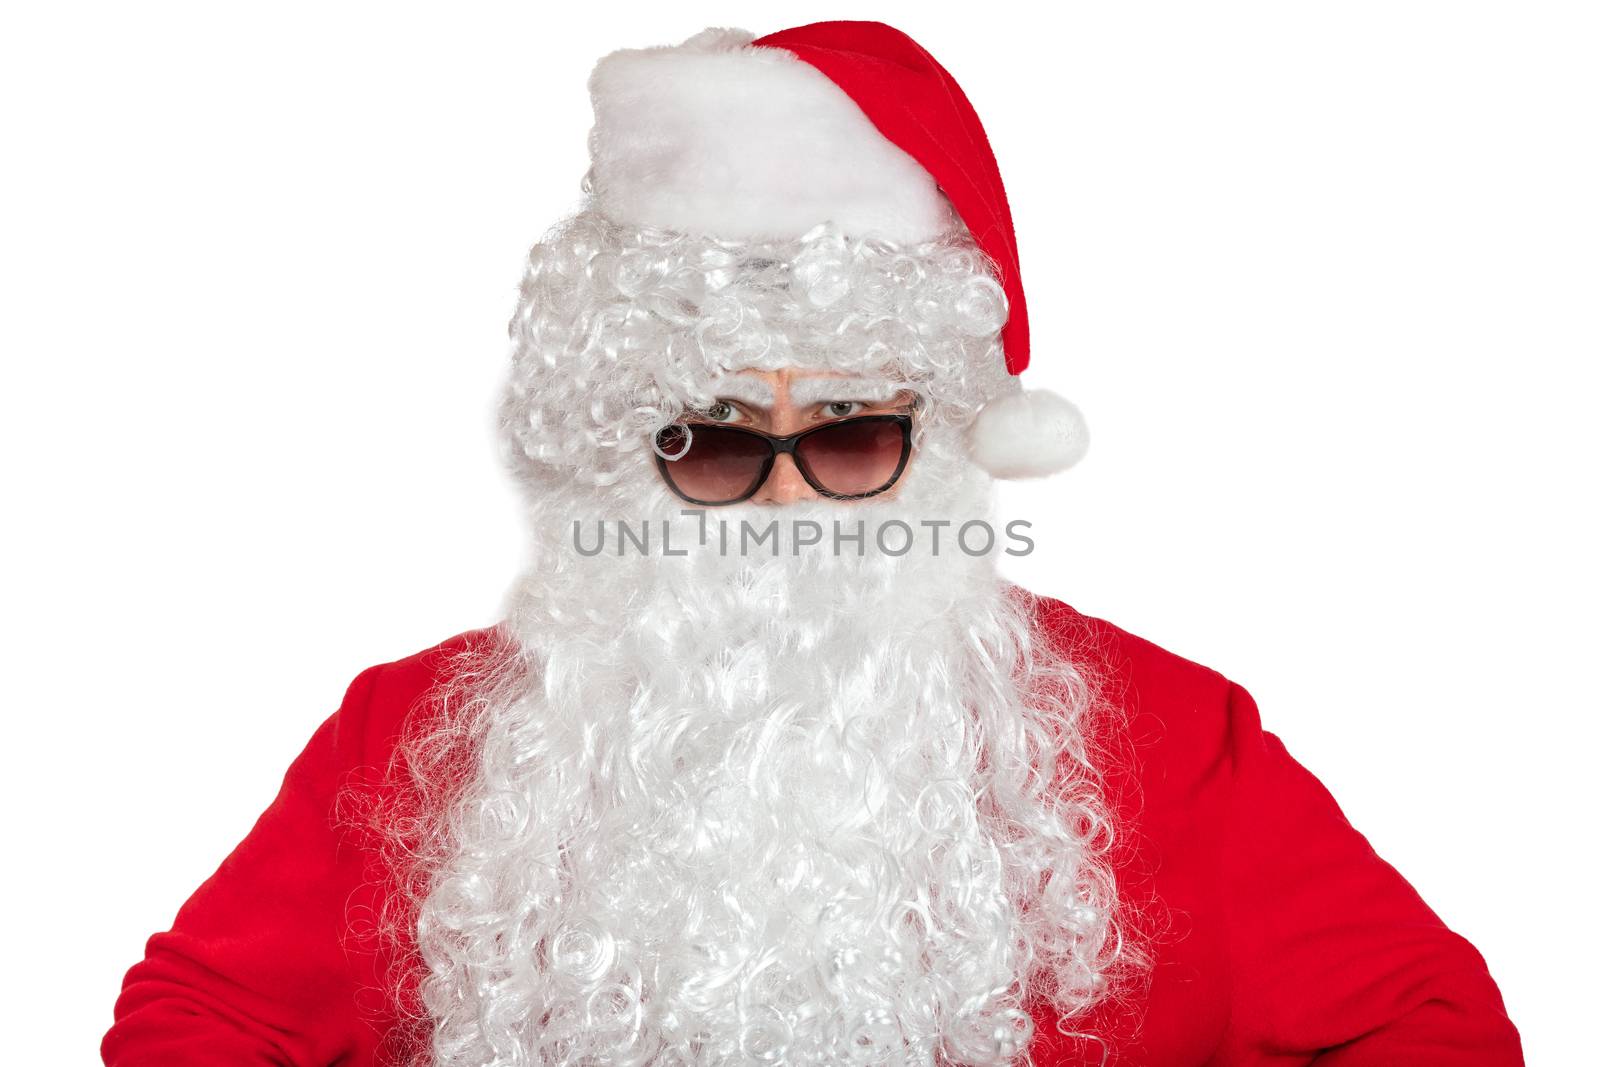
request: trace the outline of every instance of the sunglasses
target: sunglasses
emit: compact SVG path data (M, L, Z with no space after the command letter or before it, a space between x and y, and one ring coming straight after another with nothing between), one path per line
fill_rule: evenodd
M911 451L912 416L905 414L874 414L842 419L786 436L776 436L745 427L707 423L676 423L663 428L656 435L657 463L665 481L676 494L691 503L710 507L738 503L751 498L768 478L779 454L789 454L805 481L821 496L842 500L868 498L888 490L903 473Z

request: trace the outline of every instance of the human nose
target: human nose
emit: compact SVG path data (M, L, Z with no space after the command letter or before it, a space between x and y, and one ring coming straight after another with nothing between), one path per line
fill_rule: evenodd
M791 455L784 453L777 456L772 470L753 498L753 502L765 504L785 504L803 500L819 499L819 495L801 475Z

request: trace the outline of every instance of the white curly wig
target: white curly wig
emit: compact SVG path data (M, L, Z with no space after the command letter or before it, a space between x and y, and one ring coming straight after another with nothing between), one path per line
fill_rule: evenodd
M511 331L515 347L513 371L502 414L515 472L534 487L574 480L602 487L639 468L638 451L650 447L653 431L711 400L709 385L721 372L789 366L900 378L921 395L928 424L965 426L987 400L1020 390L1005 368L998 337L1006 315L1006 299L981 252L962 231L905 250L883 240L849 237L827 223L792 241L735 242L620 224L587 210L554 229L530 254Z

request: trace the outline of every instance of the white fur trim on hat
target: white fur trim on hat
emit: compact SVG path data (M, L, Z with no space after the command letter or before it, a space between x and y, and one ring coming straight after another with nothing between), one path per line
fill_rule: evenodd
M952 229L957 218L928 171L878 131L850 97L817 69L784 49L749 46L754 36L743 30L708 29L677 46L622 50L604 57L588 81L596 119L589 138L591 165L588 182L597 210L616 221L735 240L797 238L824 221L833 221L853 236L872 233L904 244L928 240Z
M1088 431L1082 412L1067 399L1047 390L1028 390L1006 395L986 404L968 431L968 448L974 461L996 478L1009 479L1040 477L1065 470L1083 458L1088 446Z

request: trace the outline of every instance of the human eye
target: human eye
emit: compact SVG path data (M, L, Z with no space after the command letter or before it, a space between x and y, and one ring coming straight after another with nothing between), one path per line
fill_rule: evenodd
M843 400L833 400L822 405L821 412L825 417L836 418L846 417L857 413L867 406L863 401Z
M705 422L728 423L734 423L740 421L744 415L736 405L725 399L718 399L696 415Z

